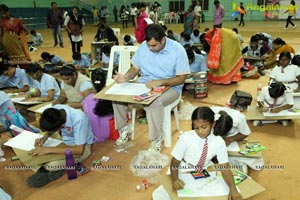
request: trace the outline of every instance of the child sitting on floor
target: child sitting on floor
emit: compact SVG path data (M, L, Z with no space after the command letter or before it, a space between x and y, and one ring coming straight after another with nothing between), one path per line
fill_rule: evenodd
M54 73L59 71L61 67L62 66L66 64L67 64L66 61L59 56L55 55L51 55L51 54L47 52L43 52L41 55L42 61L45 62L49 62L52 64L45 64L44 67L45 70L50 73L51 72L53 72Z
M277 113L283 110L286 110L292 108L294 103L293 100L293 96L291 92L287 91L286 87L283 83L279 82L276 82L272 83L268 86L263 87L261 91L258 96L258 100L257 98L259 108L264 112ZM288 121L283 120L282 123L284 126L288 126Z
M74 52L72 56L73 60L73 65L74 65L76 69L84 67L82 68L88 68L91 64L90 60L87 56L83 55L79 52Z
M185 183L179 178L179 173L185 171L201 171L207 168L211 163L211 159L216 156L220 165L220 168L225 169L229 169L228 157L227 152L226 146L224 141L221 137L213 135L213 129L216 121L219 115L214 113L209 107L199 107L195 109L192 115L192 130L187 132L183 133L180 137L171 153L173 157L171 163L171 171L172 185L175 190L185 189L184 188ZM233 176L230 170L222 170L221 172L224 179L230 189L228 199L233 200L241 200L242 196L238 192L236 188L233 180ZM159 192L164 193L166 192L164 188L161 187L153 193Z
M286 86L280 82L276 82L272 83L268 86L263 87L258 97L258 104L262 111L265 112L277 113L283 110L285 110L289 109L293 107L293 97L291 92L286 92Z
M109 45L104 45L102 48L102 61L103 67L108 67L109 65L110 58L111 54L111 46ZM119 63L119 53L117 52L115 52L113 62L114 67L117 67Z
M215 114L220 114L219 120L216 120L216 124L214 128L214 134L223 138L227 146L231 144L232 142L239 141L244 139L250 135L251 131L247 123L245 115L239 111L231 108L225 107L215 106L211 107ZM235 166L242 171L247 174L248 170L248 166L253 169L258 171L260 166L264 165L263 158L253 158L238 156L229 156L229 163L234 166Z
M30 33L32 36L32 41L35 47L37 47L41 46L42 42L43 44L43 39L42 35L34 30L31 30Z
M107 100L99 99L94 98L95 93L92 93L85 97L85 98L82 102L82 107L84 111L87 115L90 120L94 136L94 142L102 142L110 136L110 129L109 122L113 117L113 113L112 102ZM106 83L106 71L100 68L94 69L91 75L91 78L93 85L96 90L96 92L99 92L105 87Z

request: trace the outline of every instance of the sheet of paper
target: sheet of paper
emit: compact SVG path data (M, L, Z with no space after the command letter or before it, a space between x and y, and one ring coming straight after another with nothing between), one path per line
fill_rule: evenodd
M26 98L24 97L19 97L17 98L11 98L11 100L15 103L26 105L29 105L38 104L42 102L32 101L22 101Z
M6 142L4 145L9 146L15 148L21 149L22 150L29 151L35 148L34 145L35 140L42 137L42 135L28 131L24 130L26 131L24 131L15 137ZM61 142L60 140L49 138L45 143L43 146L52 147L59 145Z
M149 18L144 18L144 20L145 20L147 24L153 24L153 21Z
M180 190L177 191L178 197L206 197L217 196L228 195L229 193L229 188L226 183L222 177L216 176L215 171L214 173L210 172L210 177L206 178L194 179L191 174L187 173L183 174L179 174L179 178L186 183L184 189Z
M241 150L240 149L238 144L235 140L233 143L232 141L228 147L227 145L227 151L233 151L237 152Z
M115 84L110 88L107 90L105 94L123 95L140 95L148 92L152 89L147 88L145 84L137 83L130 83L126 82L126 83Z
M264 117L268 117L281 116L300 116L300 112L292 112L287 110L283 110L277 113L275 113L263 112Z
M43 113L44 111L45 110L52 107L52 103L50 103L36 110L37 113Z

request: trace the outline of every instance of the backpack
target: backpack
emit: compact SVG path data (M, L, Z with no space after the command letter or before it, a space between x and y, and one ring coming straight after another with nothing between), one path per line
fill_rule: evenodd
M231 107L231 108L236 109L242 111L246 110L247 108L251 103L253 98L251 94L247 92L239 90L235 90L231 97L230 101Z

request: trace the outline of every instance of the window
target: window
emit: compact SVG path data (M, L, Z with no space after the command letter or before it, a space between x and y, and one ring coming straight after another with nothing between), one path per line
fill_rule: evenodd
M257 0L257 5L266 5L273 4L273 1L271 0Z
M184 0L180 0L176 1L169 1L169 9L170 13L172 11L180 11L178 10L183 11L185 10L184 5Z

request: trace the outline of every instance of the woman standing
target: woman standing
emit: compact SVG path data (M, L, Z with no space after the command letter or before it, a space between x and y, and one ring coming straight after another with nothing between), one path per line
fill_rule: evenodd
M145 31L147 26L147 22L144 20L148 17L146 11L146 5L143 3L142 3L139 8L139 12L137 16L136 15L134 19L135 23L135 36L136 38L138 43L142 43L145 39L146 35L145 36Z
M293 0L290 2L290 4L289 8L282 14L288 13L288 17L286 21L286 25L284 29L288 29L288 25L291 24L295 30L296 26L291 20L292 17L296 15L296 10L295 1Z
M77 7L73 7L72 9L72 13L66 16L66 18L64 22L64 24L69 35L71 40L72 48L72 53L77 52L79 52L80 54L82 43L82 37L83 25L85 25L84 19L82 15L80 14L79 13L79 8Z
M10 60L16 64L22 63L26 63L31 60L26 39L26 35L28 32L27 30L20 19L13 18L10 14L9 9L5 4L1 4L0 7L0 12L1 16L0 23L0 41L3 49L5 53L9 56Z
M198 24L197 21L197 17L193 11L193 7L191 6L190 6L185 14L184 19L184 32L188 34L188 35L192 35L191 34L193 31L194 30L198 28L197 25Z
M123 28L128 28L128 18L129 12L127 11L125 6L123 5L122 4L120 11L120 15L122 22Z
M205 49L209 50L208 55L207 64L209 69L208 76L208 81L217 84L227 84L239 82L241 79L240 69L241 69L244 63L244 60L241 53L240 46L240 42L235 32L229 29L222 28L215 28L206 32L205 37L204 35L205 41L205 45L210 47L205 47ZM230 51L226 50L230 47Z

